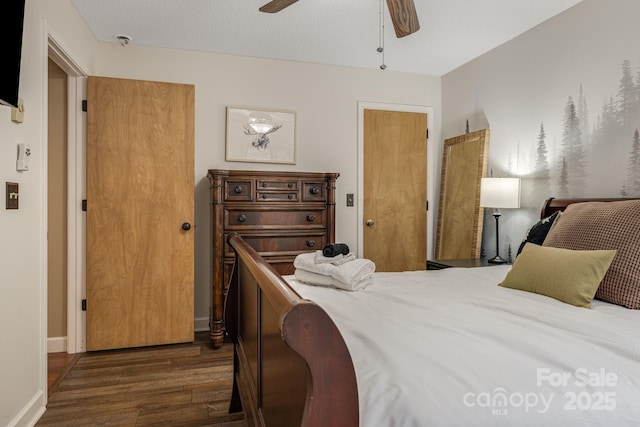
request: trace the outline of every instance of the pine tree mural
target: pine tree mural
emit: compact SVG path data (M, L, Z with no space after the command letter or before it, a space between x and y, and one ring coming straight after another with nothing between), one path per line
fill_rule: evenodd
M636 90L631 73L631 62L628 60L624 60L622 66L622 76L620 80L618 93L617 96L617 120L619 124L623 129L628 130L632 123L637 103Z
M592 156L596 164L609 163L613 162L612 156L613 154L611 149L612 143L612 135L618 134L620 129L616 116L616 109L614 105L613 96L604 101L597 121L597 125L592 138Z
M550 174L547 154L548 152L546 145L546 135L543 122L541 124L537 140L536 155L536 164L534 172L534 179L532 193L532 201L544 200L552 195L549 182L550 178Z
M584 142L587 144L590 142L590 138L588 136L590 135L589 122L589 116L586 97L585 97L582 84L580 84L577 111L577 115L580 122L581 130Z
M568 178L567 163L564 157L563 157L561 165L559 180L559 197L564 198L569 197L568 184Z
M637 128L633 136L631 150L629 154L629 159L627 171L627 181L628 185L625 192L632 197L640 197L640 135Z
M623 197L640 197L640 68L633 70L631 61L626 59L621 61L620 78L612 81L612 94L604 98L598 114L591 121L587 100L587 88L580 84L577 96L569 96L562 112L561 129L553 134L547 132L558 123L552 121L545 130L545 123L541 123L537 138L528 145L526 160L536 156L531 192L532 200L541 200L549 196L564 197L585 197L589 195L614 194L618 193Z
M586 188L586 156L583 145L581 128L575 105L571 96L570 96L565 107L563 126L562 146L563 162L562 168L565 169L567 184L567 189L571 194L572 197L580 197L584 195Z
M627 183L623 182L619 195L624 198L628 197L628 193L626 188L626 184Z

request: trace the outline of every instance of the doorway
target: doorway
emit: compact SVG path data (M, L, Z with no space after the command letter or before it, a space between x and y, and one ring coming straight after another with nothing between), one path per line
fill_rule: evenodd
M49 58L48 65L48 106L47 193L47 294L48 298L47 321L47 347L49 353L56 353L67 352L67 255L68 251L67 236L67 169L67 74L53 61Z
M43 60L53 62L66 77L66 105L59 104L56 108L64 110L65 114L57 119L66 122L58 124L65 130L66 151L60 155L66 158L65 178L66 182L66 272L66 277L63 292L66 303L64 318L66 323L66 340L62 343L54 345L54 349L64 351L63 344L69 354L85 352L85 339L84 314L81 307L81 301L85 297L82 285L84 281L85 221L80 201L85 197L85 171L84 136L86 132L85 120L80 101L85 98L87 73L66 52L56 39L49 32L48 37L48 49ZM51 149L47 140L46 150ZM42 178L47 181L47 174ZM47 250L47 261L50 256Z
M194 199L195 85L91 76L87 80L87 129L86 164L87 189L86 316L86 339L88 351L188 342L194 339Z
M437 154L434 134L433 107L360 102L359 107L359 127L358 244L358 254L375 259L378 271L394 271L424 269L426 259L432 254L433 240L433 208L429 209L428 202L434 199L436 181L435 176ZM432 135L427 142L427 128ZM411 213L403 213L403 209L410 209ZM393 242L399 243L391 248ZM411 179L410 185L406 180ZM405 177L399 178L402 173Z

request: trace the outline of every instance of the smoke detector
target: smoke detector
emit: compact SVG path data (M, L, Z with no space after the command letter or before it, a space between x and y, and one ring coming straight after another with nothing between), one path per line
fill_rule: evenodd
M129 36L124 34L117 34L113 37L119 42L122 47L126 47L132 40L133 39Z

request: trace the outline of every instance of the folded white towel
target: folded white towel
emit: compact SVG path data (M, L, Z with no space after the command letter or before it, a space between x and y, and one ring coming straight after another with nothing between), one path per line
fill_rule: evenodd
M343 283L345 288L350 289L354 289L358 287L360 282L367 278L375 272L375 263L368 259L359 258L339 265L335 265L328 263L323 263L317 264L315 261L315 253L312 252L298 255L294 260L294 268L322 275L329 276L339 282Z
M356 259L354 252L349 252L347 255L339 254L333 257L324 256L322 251L319 250L315 252L315 264L329 263L335 265L340 265L346 262L351 261Z
M363 289L373 283L373 273L358 282L353 286L349 286L341 281L336 280L330 276L315 273L300 269L296 269L294 273L296 279L304 283L312 285L321 286L332 287L348 291L358 291Z

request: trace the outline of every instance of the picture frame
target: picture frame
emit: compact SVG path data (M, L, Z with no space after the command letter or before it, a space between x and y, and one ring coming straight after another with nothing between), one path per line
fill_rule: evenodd
M443 153L440 184L440 192L435 252L435 259L480 259L481 251L484 210L480 205L480 189L481 179L487 176L490 129L482 129L477 131L445 139Z
M296 112L288 110L281 110L228 106L226 110L226 161L266 163L296 164Z

